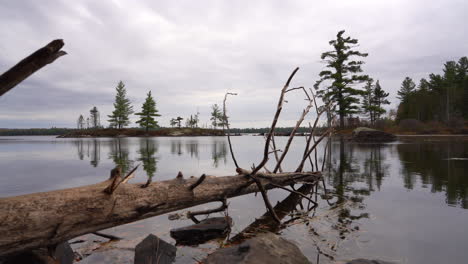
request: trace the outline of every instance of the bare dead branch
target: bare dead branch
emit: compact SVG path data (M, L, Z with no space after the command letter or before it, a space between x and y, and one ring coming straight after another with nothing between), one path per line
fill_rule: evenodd
M0 76L0 96L1 96L13 88L21 82L40 69L46 65L52 63L58 58L62 56L68 54L64 51L60 50L64 45L63 39L56 39L51 42L45 46L41 48L22 60L14 66Z
M189 185L189 189L193 191L193 190L205 180L206 176L205 174L202 174L200 178L198 178L196 182L190 186Z
M187 213L187 217L191 219L192 221L196 223L200 223L200 221L194 216L201 215L207 215L213 213L225 211L228 207L227 201L226 198L224 198L221 200L222 204L220 207L212 209L199 211L191 212L190 211Z
M112 241L121 240L122 238L108 234L103 233L99 232L93 232L94 235L103 237L108 239Z
M260 170L266 163L268 159L268 154L270 141L276 127L277 122L282 110L284 99L285 93L288 88L290 83L292 79L299 69L299 67L297 67L291 74L288 79L283 88L281 91L280 97L278 103L276 112L266 140L264 150L264 155L263 159L258 166L254 169L253 170L252 174L254 174Z
M231 155L231 156L236 167L237 168L239 168L239 166L236 159L234 154L230 137L230 129L227 115L226 114L226 103L228 95L237 95L237 93L231 93L227 92L225 95L223 102L223 114L225 123L227 130L227 134L229 147Z
M265 189L260 180L256 178L256 176L249 174L250 178L255 182L258 188L262 195L264 202L270 213L274 219L276 221L279 223L281 222L273 208L273 207L270 202Z

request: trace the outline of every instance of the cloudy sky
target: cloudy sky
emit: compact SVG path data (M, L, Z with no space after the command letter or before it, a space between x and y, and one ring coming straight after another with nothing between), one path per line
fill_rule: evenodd
M178 116L186 117L200 111L202 124L208 123L210 106L216 103L221 104L225 91L237 92L238 96L229 99L229 113L233 127L264 127L270 124L280 89L294 67L301 67L292 85L312 87L324 65L320 60L320 54L329 49L328 42L341 29L360 41L359 50L370 53L363 70L375 79L379 79L382 87L391 93L392 109L397 106L396 93L403 78L409 76L417 80L432 72L440 72L444 62L468 55L468 34L466 30L468 0L409 0L278 1L132 1L128 0L72 1L16 1L0 0L0 72L4 72L24 57L56 38L64 39L68 55L45 67L0 98L0 127L74 127L79 114L88 115L91 108L97 106L104 121L112 110L116 84L120 79L124 82L135 109L139 110L147 92L152 91L162 115L160 123L167 126L170 118ZM300 94L291 94L281 125L292 125L304 103Z

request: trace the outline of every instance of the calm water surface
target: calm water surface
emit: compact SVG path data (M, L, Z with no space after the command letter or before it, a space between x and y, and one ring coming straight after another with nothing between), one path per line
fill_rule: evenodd
M372 258L402 263L468 263L468 195L468 139L463 137L434 138L416 138L389 144L355 144L336 139L328 147L328 154L325 158L325 189L321 186L318 191L318 209L307 212L307 200L291 207L291 214L282 220L289 223L278 231L282 236L295 242L314 264L319 257L320 263L340 263L355 258ZM85 139L59 139L52 137L0 137L0 197L4 197L78 186L104 181L116 164L130 170L137 164L142 164L133 182L145 182L150 178L154 181L173 179L180 170L186 176L206 174L219 176L235 174L226 139L221 137ZM88 242L72 245L75 249L85 255L93 253L79 263L133 263L133 247L150 232L171 243L176 243L169 235L169 229L192 224L189 220L169 221L167 215L163 215L107 230L125 239L115 243L105 244L93 243L104 239L90 235L82 237ZM234 220L232 236L244 229L265 212L262 199L252 194L230 199L229 214ZM243 136L233 138L235 153L241 166L247 168L261 160L264 141L262 137ZM194 263L219 246L223 241L213 241L196 247L178 247L177 263ZM298 163L297 159L303 150L305 138L297 137L294 142L293 150L284 163L284 170L294 170ZM288 197L289 193L278 190L268 192L273 204ZM322 164L324 143L318 151L317 162ZM217 207L216 202L196 207L202 209ZM285 144L286 138L277 137L277 145Z

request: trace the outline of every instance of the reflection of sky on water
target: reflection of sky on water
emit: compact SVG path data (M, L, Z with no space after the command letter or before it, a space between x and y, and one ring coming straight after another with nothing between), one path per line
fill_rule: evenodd
M294 240L311 260L315 260L317 252L316 243L322 247L322 251L331 253L341 260L360 257L376 258L404 263L433 263L456 262L468 258L468 253L460 249L467 241L468 233L464 227L468 216L467 206L468 178L464 176L468 165L463 158L468 158L468 144L464 141L443 140L435 141L417 141L401 144L352 144L336 140L330 146L330 162L326 169L326 184L334 198L331 203L339 200L356 202L337 209L337 214L325 221L318 217L331 208L325 201L320 201L320 208L308 226L301 224L290 226L281 231L284 237ZM148 138L57 139L52 137L13 137L19 140L0 140L0 196L8 196L90 184L105 180L116 163L129 169L141 163L133 182L147 182L150 175L153 182L174 178L180 170L185 177L202 175L234 175L234 170L226 140L220 137ZM165 215L114 228L109 231L125 235L126 239L137 242L149 232L152 232L173 243L168 234L169 229L189 224L190 221L169 221ZM265 212L262 199L252 194L231 199L229 212L234 221L233 234L240 231ZM232 138L237 159L241 166L248 168L261 160L264 141L262 137L244 136ZM295 169L304 146L305 138L297 137L293 143L292 151L283 164L286 171ZM189 260L191 256L202 256L200 252L192 248L179 248L187 257L177 259L182 263ZM360 229L337 240L343 231L332 227L338 223L347 223L348 228ZM282 190L269 191L273 204L287 196ZM327 249L326 243L320 244L315 233L338 245L336 250ZM217 202L197 207L203 209L218 207ZM286 138L276 137L277 145L285 144ZM320 148L317 158L320 164L324 158ZM331 262L326 257L321 256L321 263ZM365 213L370 217L355 219ZM266 166L272 170L273 163ZM324 232L327 227L333 232Z

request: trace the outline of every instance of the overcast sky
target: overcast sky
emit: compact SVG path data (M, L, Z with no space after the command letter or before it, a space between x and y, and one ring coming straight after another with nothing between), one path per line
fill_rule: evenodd
M97 106L104 121L111 112L117 83L122 79L135 110L139 110L147 92L151 90L161 114L160 125L168 126L170 118L179 116L186 117L199 111L202 124L209 123L210 106L216 103L221 104L226 91L237 92L238 96L229 98L228 106L232 127L264 127L270 124L280 90L293 69L301 67L292 85L312 87L324 65L320 60L320 54L330 49L328 42L343 28L347 34L360 40L359 51L370 53L363 68L365 72L375 79L379 79L382 87L390 93L393 109L397 106L396 92L405 76L418 80L430 73L440 72L444 62L468 55L468 41L467 24L468 0L409 0L277 1L107 1L103 0L81 1L18 1L0 0L0 72L4 72L26 56L54 39L64 38L67 55L42 69L0 98L0 127L75 127L79 114L88 115L91 108ZM292 125L305 103L301 94L291 94L280 125Z

